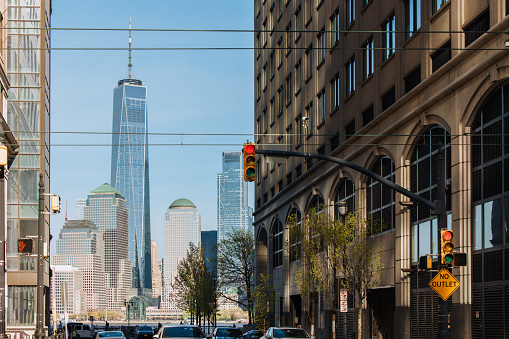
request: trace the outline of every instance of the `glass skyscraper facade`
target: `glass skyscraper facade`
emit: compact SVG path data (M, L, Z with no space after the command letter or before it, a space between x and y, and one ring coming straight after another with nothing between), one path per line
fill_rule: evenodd
M222 157L222 172L217 175L217 217L218 231L217 238L219 242L229 231L237 228L250 229L252 222L252 209L248 205L248 183L243 180L243 158L241 152L236 151L232 152L223 152Z
M25 326L27 332L35 328L35 311L37 306L35 300L36 280L36 256L19 255L17 249L17 239L23 237L36 237L37 233L39 176L42 172L46 192L49 192L50 160L49 147L49 132L50 90L50 29L50 8L51 4L50 0L11 0L2 2L1 6L3 18L2 23L2 41L6 41L6 52L4 52L7 67L7 77L11 86L8 92L6 120L19 144L19 153L9 170L7 190L7 223L6 268L9 272L7 299L7 323L8 329ZM49 243L49 215L44 215L45 231L43 235L44 241ZM44 289L46 304L44 309L49 309L49 284L45 283ZM45 265L45 281L49 281L49 265Z
M147 87L142 85L142 81L130 78L118 81L118 87L114 88L113 108L111 179L111 185L123 194L129 212L128 249L128 258L132 264L132 288L152 289L151 266L151 242L149 184L148 142L147 98Z

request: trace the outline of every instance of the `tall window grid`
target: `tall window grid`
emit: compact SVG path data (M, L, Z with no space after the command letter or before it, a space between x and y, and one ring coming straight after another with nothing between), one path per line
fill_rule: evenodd
M295 68L295 91L297 92L301 89L302 77L302 69L301 60L299 60L296 65Z
M315 116L314 118L313 106L313 102L311 102L305 107L307 119L307 135L309 135L313 133L314 124Z
M434 13L436 13L440 8L446 4L449 0L432 0L433 12Z
M322 89L318 94L317 96L318 100L318 119L319 119L318 123L320 123L324 121L325 120L326 112L326 106L325 93L325 89Z
M331 91L333 98L332 104L334 109L340 106L340 80L339 73L337 73L334 77L331 83Z
M302 18L301 7L300 5L297 9L297 10L295 13L295 22L296 26L295 39L296 41L300 38L302 29L302 23L303 19Z
M374 46L373 37L370 37L366 42L363 47L364 49L364 79L366 79L371 75L373 74L374 70Z
M306 55L306 79L309 79L312 75L314 63L313 65L313 52L312 45L310 45L306 51L305 53Z
M394 13L388 17L383 25L383 34L382 39L383 49L382 53L383 57L383 61L387 60L395 51L395 43L396 39L395 32L395 18Z
M373 179L368 179L368 186L366 191L367 203L367 215L371 233L374 234L389 230L394 228L395 206L395 191L389 187ZM375 173L394 183L395 177L395 171L394 164L391 159L386 156L383 156L376 161L371 170Z
M321 32L319 33L317 38L318 46L318 63L320 63L325 59L326 51L326 43L325 28L322 28Z
M355 20L355 0L346 0L346 19L348 26L352 25Z
M331 45L333 46L339 41L340 35L340 25L339 14L339 10L336 10L331 18L331 28L332 34Z
M352 94L355 90L355 57L353 56L347 63L345 67L346 87L346 95L348 96Z
M312 18L313 10L313 6L314 0L306 0L306 22L309 22Z
M421 25L421 0L406 0L406 30L407 38L411 37L416 31L420 29Z
M285 82L286 90L286 105L289 105L291 102L292 97L293 93L292 88L292 77L291 72L287 77Z

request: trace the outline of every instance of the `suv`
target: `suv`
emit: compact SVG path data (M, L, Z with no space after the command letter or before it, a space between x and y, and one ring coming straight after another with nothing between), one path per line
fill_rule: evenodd
M90 325L81 323L67 323L69 339L70 338L72 338L72 329L75 328L77 333L75 338L93 338L95 334L94 330L92 329L91 329Z

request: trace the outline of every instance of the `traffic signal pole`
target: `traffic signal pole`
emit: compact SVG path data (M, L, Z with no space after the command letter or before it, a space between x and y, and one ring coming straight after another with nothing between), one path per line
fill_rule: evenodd
M44 190L43 175L41 172L39 183L39 211L38 220L37 259L37 273L36 306L36 329L34 335L35 339L45 338L45 333L43 329L44 313L44 252L44 245L43 241L44 237Z
M442 146L438 151L436 162L438 167L437 194L437 199L433 211L438 218L438 240L441 236L441 230L447 229L446 200L446 194L445 190L446 186L446 179L445 156ZM450 335L448 325L448 300L439 299L438 331L437 337L440 339L449 339ZM448 266L441 264L442 260L439 260L439 264L440 268L444 268ZM442 251L440 251L440 252L442 256Z
M440 230L447 229L446 202L446 193L445 195L446 183L445 154L442 147L440 147L437 156L438 175L437 186L437 199L434 203L424 198L365 168L345 160L327 155L301 152L256 149L255 153L268 156L279 157L297 157L312 158L336 163L360 172L373 179L418 203L427 207L438 217L438 239L440 239ZM439 297L439 303L438 330L437 337L440 339L449 339L448 316L448 301L444 301ZM447 265L441 265L439 260L440 267L447 267Z

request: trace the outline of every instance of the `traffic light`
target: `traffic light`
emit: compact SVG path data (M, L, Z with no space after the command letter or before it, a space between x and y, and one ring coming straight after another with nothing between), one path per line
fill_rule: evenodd
M454 255L453 251L454 249L454 245L453 241L454 235L452 230L442 230L440 231L441 235L441 263L445 265L452 265L454 261Z
M29 238L19 238L18 241L18 253L32 254L33 252L33 239Z
M432 268L432 260L430 256L426 255L425 256L421 256L419 262L419 269L423 270L427 270Z
M256 181L256 157L255 150L256 152L256 147L254 143L245 143L243 148L244 170L244 181L249 182Z

